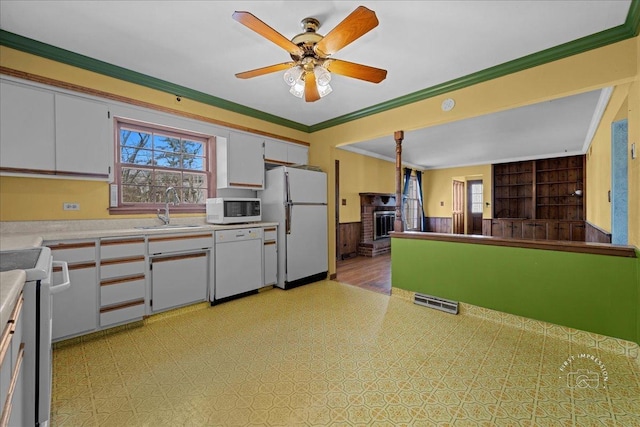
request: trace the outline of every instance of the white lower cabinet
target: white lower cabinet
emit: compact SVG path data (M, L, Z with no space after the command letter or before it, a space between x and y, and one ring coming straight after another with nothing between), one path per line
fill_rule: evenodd
M24 351L25 346L22 336L22 325L23 321L22 310L24 300L21 293L12 311L6 324L0 326L0 426L23 426L23 405L25 397L23 393Z
M169 309L206 300L209 288L209 279L212 273L213 233L198 233L200 234L184 235L154 236L148 238L148 247L151 289L150 302L151 312L155 313Z
M146 281L145 258L146 249L144 236L126 238L116 238L102 239L100 243L100 326L103 327L142 319L145 314L145 285Z
M98 317L97 306L98 289L96 259L96 241L66 241L64 242L45 242L45 245L51 248L54 260L64 261L68 263L71 286L66 290L52 296L52 340L56 341L96 330ZM53 270L53 282L58 283L62 281L62 271Z
M152 294L152 311L156 312L187 304L206 300L207 293L209 256L208 252L198 252L196 253L155 257L151 260Z

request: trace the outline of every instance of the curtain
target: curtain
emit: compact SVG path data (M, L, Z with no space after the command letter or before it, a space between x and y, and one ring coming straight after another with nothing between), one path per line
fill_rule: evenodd
M402 221L404 225L404 229L407 230L407 201L409 189L410 179L411 179L412 169L408 168L404 168L404 186L402 200ZM403 229L398 231L404 231Z
M416 171L416 176L418 196L420 204L422 215L421 222L420 220L421 227L421 231L426 231L427 229L426 219L424 210L424 206L422 192L422 172L417 170Z

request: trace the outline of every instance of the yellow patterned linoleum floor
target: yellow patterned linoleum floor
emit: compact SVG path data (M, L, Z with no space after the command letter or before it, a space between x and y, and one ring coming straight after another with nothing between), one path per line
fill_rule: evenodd
M215 306L200 304L190 309L154 316L142 326L55 347L51 426L402 426L576 426L581 425L640 426L640 367L631 358L468 315L452 315L414 304L407 300L325 280L288 291L276 289Z

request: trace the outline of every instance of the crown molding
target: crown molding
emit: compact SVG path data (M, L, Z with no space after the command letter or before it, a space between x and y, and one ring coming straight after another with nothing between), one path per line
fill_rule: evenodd
M632 0L625 23L616 27L544 50L437 85L322 122L309 126L188 88L66 50L59 48L0 29L0 44L11 48L143 86L176 95L229 111L303 132L312 133L430 98L554 61L638 36L640 32L640 0Z

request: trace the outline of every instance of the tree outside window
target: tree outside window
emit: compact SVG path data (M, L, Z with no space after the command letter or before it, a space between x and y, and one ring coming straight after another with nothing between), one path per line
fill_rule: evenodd
M182 211L197 208L203 209L207 197L213 197L211 185L211 169L209 165L213 157L208 154L212 152L213 138L157 127L127 122L119 122L116 147L117 153L116 160L117 182L119 186L119 207L132 207L153 210L165 202L165 192L167 187L174 187L180 199Z

